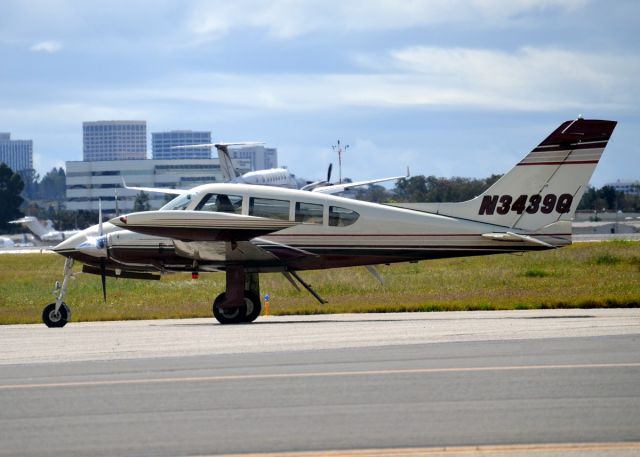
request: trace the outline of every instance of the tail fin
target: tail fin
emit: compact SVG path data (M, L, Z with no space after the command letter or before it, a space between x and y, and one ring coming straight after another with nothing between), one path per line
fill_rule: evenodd
M21 224L28 229L35 235L39 238L46 234L52 230L52 226L48 227L42 224L36 217L31 216L27 216L17 220L11 221L9 223L17 224Z
M225 182L229 182L233 180L238 177L238 173L234 167L231 159L228 152L228 145L224 144L216 144L219 160L222 175Z
M445 203L438 205L437 210L439 214L447 215L514 229L529 231L538 230L560 221L570 221L574 216L576 209L617 122L604 120L587 120L579 118L576 120L564 122L512 169L485 192L471 200L460 203Z

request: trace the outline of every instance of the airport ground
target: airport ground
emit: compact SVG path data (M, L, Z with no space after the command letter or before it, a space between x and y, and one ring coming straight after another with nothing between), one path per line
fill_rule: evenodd
M579 455L633 456L640 454L640 310L636 309L541 310L260 317L253 325L221 326L208 319L73 323L62 329L49 329L41 325L0 326L0 456L110 456L266 455L397 456L435 455L536 456Z
M367 312L432 311L553 308L640 307L640 242L616 240L596 243L577 243L567 248L516 255L500 255L426 261L415 264L407 263L378 267L386 284L380 284L364 267L300 273L330 303L321 305L305 291L296 291L282 275L275 273L260 275L261 293L270 295L270 312L277 315ZM164 275L161 281L107 280L107 302L103 301L100 276L79 273L82 268L77 264L75 280L71 282L65 302L71 307L73 321L206 317L211 316L211 302L224 288L224 273L202 273L199 279L193 281L190 274ZM53 254L0 255L0 324L41 323L42 308L54 300L52 292L55 281L61 280L63 257Z

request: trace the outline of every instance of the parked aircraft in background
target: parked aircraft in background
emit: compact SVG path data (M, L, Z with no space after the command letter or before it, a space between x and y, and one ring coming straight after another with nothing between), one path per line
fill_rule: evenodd
M15 243L11 238L3 236L0 236L0 248L10 248L15 247Z
M512 169L482 194L469 201L458 203L411 203L392 206L353 200L322 193L246 184L210 184L197 187L177 197L159 210L128 214L94 226L60 243L53 250L66 257L63 280L56 301L46 306L43 312L43 320L49 327L63 327L69 319L70 311L64 300L74 261L84 262L83 271L100 275L106 299L106 276L158 280L162 274L173 272L226 272L226 288L213 302L213 315L222 324L252 322L260 313L259 273L280 272L296 286L296 280L320 301L325 302L299 275L301 271L443 258L553 249L571 244L571 220L593 172L616 125L615 121L578 119L564 122Z
M331 177L332 165L328 167L327 179L311 182L298 178L286 168L280 168L252 171L240 175L234 167L228 150L229 146L254 146L262 143L236 142L238 143L224 143L178 146L174 148L213 147L217 149L222 174L225 182L281 187L285 188L306 190L331 194L336 194L353 188L371 184L396 180L408 177L408 171L406 176L398 176L362 181L343 183L331 183Z
M54 229L52 221L48 220L46 221L46 225L41 222L35 217L31 216L27 216L17 220L11 221L9 222L13 224L20 224L27 228L40 240L44 242L57 242L62 241L80 232L80 230L73 230L59 231Z

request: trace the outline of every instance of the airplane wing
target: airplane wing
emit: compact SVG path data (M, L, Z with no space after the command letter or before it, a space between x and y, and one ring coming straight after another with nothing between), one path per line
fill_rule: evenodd
M326 194L332 194L339 193L352 188L376 183L389 181L396 180L408 177L408 173L406 176L400 176L384 178L370 180L339 184L335 184L318 187L313 188L311 191Z
M193 211L179 210L181 211L150 211L133 213L112 219L110 222L116 226L140 233L170 238L183 241L229 241L236 242L245 241L297 225L297 223L286 220L282 220L217 212Z
M168 194L180 195L185 194L189 192L189 190L182 189L160 188L141 187L131 186L126 185L124 178L122 180L123 188L132 190L136 190L144 192L152 192Z

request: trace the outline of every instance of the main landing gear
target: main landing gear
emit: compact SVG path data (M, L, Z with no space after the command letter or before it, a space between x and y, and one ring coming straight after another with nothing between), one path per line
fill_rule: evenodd
M72 269L74 261L72 258L67 258L64 267L64 278L62 284L56 281L56 289L54 293L57 293L57 297L55 302L48 305L44 308L42 317L44 322L47 327L54 328L64 327L67 322L71 320L71 312L69 307L63 302L67 289L69 280L72 275Z
M252 322L260 315L261 309L261 304L259 288L259 277L258 273L247 273L241 268L231 268L226 271L226 292L219 294L213 304L213 316L222 324L229 324L248 323Z

